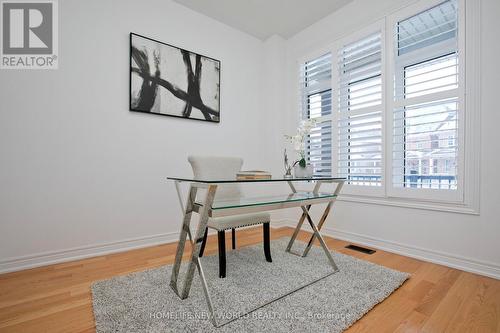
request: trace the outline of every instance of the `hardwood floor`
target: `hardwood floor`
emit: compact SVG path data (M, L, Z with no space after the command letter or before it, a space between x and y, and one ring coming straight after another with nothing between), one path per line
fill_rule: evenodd
M369 255L343 248L348 243L326 237L326 241L331 249L388 267L411 273L412 277L386 300L378 305L350 328L347 332L500 332L500 281L426 262L382 251ZM33 269L0 275L0 332L94 332L95 328L91 302L90 285L94 281L172 263L174 259L176 243L163 245ZM262 242L261 227L238 231L237 240L238 247ZM205 249L206 255L217 253L217 236L210 236ZM273 239L292 234L292 228L271 229ZM306 240L308 235L304 232L299 235L300 239ZM226 244L230 247L229 232Z

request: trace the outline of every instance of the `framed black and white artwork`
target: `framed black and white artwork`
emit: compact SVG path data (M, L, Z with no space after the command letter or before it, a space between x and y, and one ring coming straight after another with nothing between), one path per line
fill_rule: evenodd
M130 111L133 111L215 122L220 122L220 61L215 59L145 37L131 32L130 39Z

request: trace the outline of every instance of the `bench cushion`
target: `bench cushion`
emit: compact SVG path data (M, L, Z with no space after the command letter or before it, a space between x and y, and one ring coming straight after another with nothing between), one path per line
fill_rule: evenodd
M270 214L266 212L260 212L258 213L245 214L223 217L209 218L208 223L208 227L215 229L219 231L247 226L265 223L270 222Z

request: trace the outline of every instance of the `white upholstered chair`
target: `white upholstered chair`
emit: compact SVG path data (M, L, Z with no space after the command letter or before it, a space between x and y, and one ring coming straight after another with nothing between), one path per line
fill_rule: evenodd
M223 279L226 275L225 236L225 231L231 229L232 231L232 249L235 249L235 229L240 227L261 224L263 224L264 244L264 251L265 257L268 262L272 262L270 250L270 233L269 228L270 218L270 214L266 212L247 214L215 218L209 218L208 222L208 226L205 232L200 253L200 258L203 254L207 238L208 228L217 229L218 235L219 259L219 276ZM195 178L204 179L231 179L236 177L236 173L241 170L243 162L242 158L228 157L198 156L189 156L188 160L191 165ZM216 192L215 200L231 199L242 195L241 189L238 184L228 184L224 185L219 185Z

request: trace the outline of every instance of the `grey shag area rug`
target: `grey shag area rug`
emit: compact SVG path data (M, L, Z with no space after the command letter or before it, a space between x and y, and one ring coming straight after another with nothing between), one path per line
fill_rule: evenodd
M97 282L92 285L93 305L97 332L306 332L342 332L388 296L408 278L409 274L397 271L338 253L331 252L340 270L333 274L322 248L314 246L306 259L284 252L289 239L282 238L271 242L273 263L266 262L261 244L227 252L227 277L223 279L218 278L218 255L202 257L202 263L214 305L217 310L216 316L219 328L213 326L198 276L196 272L189 298L181 301L169 286L172 265ZM298 252L305 247L304 243L296 241L293 249ZM183 269L187 269L187 264L183 264L179 280L181 286L183 281Z

